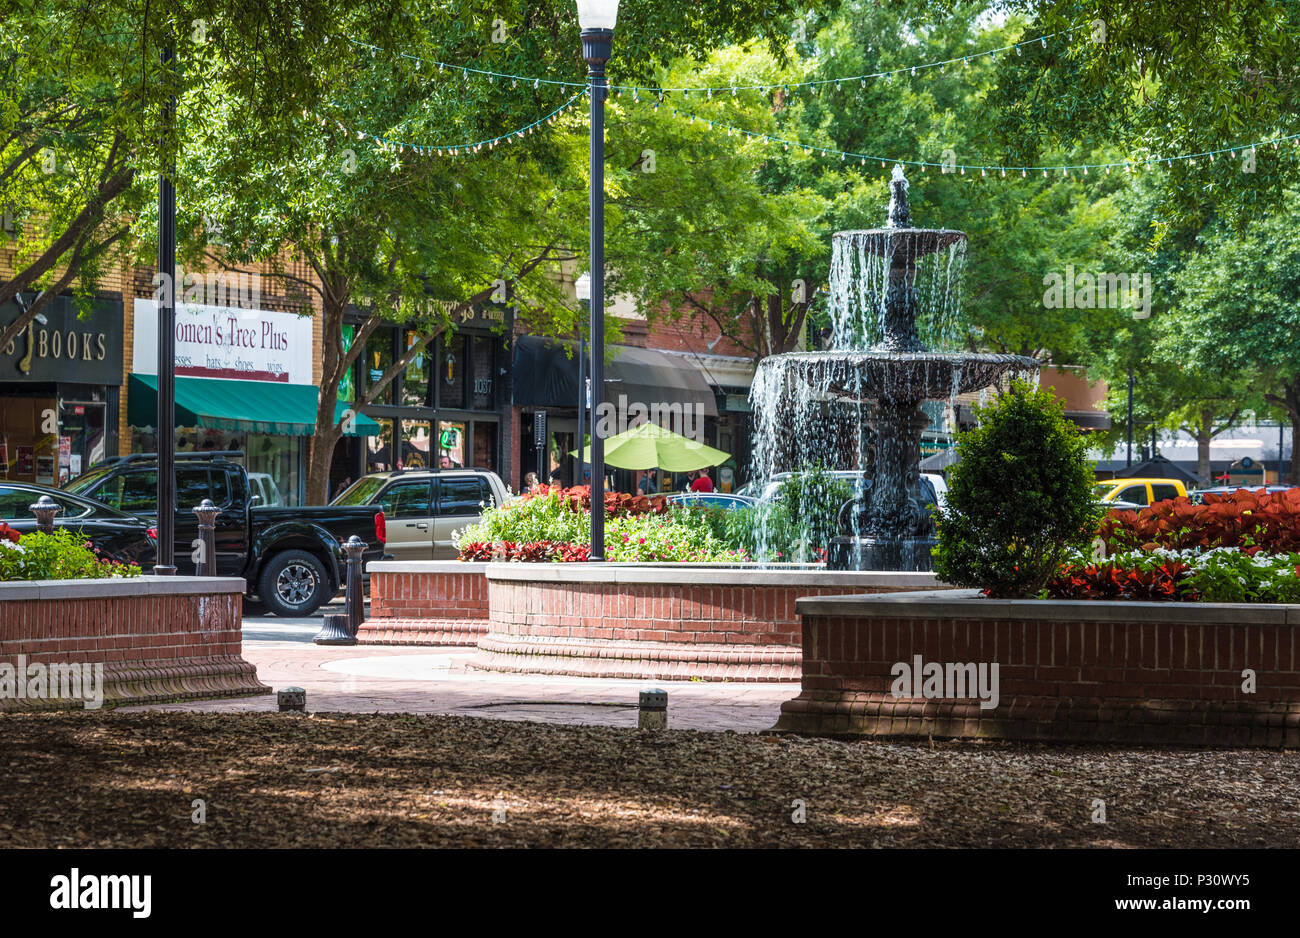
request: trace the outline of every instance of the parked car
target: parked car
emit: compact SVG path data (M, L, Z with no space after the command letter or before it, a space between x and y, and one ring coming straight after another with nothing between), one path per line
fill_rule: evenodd
M192 509L208 497L220 510L215 522L216 566L218 575L244 577L250 593L277 616L306 616L334 596L341 587L346 570L338 546L354 534L369 544L362 561L378 560L384 555L385 513L365 507L273 507L254 504L246 470L232 459L244 455L236 451L176 454L176 490L174 556L179 573L194 574L193 550L199 527ZM72 482L65 491L101 501L110 507L146 518L157 518L157 460L155 454L135 454L106 460Z
M156 543L150 531L150 521L114 509L96 501L53 488L27 483L0 480L0 521L23 534L36 530L36 519L29 509L42 495L48 495L60 508L54 520L54 528L78 531L104 555L118 562L139 564L143 567L152 566L155 558Z
M669 495L666 500L671 504L693 507L702 507L724 509L732 509L753 506L757 501L752 497L735 493L705 493L681 492Z
M1116 478L1096 482L1096 496L1101 502L1126 501L1144 508L1158 501L1180 497L1186 497L1188 493L1183 483L1177 479L1159 478Z
M453 559L459 554L453 536L467 526L478 523L484 506L504 504L510 496L505 485L495 472L480 468L396 470L365 475L333 500L332 507L371 506L382 510L388 525L387 551L395 560Z
M932 496L929 501L942 509L946 504L947 487L946 480L940 475L932 473L921 473L923 483L928 482L931 491L927 493L923 484L923 495ZM757 501L766 501L779 497L780 488L786 481L802 473L784 472L776 474L769 480L762 493L757 497ZM860 470L836 470L825 473L829 477L842 480L855 487L864 481L869 488L870 482L864 479L864 473ZM756 495L748 485L741 491L752 497Z
M1189 496L1190 501L1195 504L1202 504L1203 496L1208 494L1221 495L1227 495L1242 489L1254 492L1264 491L1270 493L1284 492L1294 487L1285 485L1267 485L1243 486L1217 486L1194 490Z

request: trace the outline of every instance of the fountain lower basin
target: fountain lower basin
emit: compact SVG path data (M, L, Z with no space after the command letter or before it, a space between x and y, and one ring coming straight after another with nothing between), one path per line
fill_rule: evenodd
M884 399L902 401L941 399L995 385L1009 372L1036 371L1040 365L1034 359L1013 354L975 353L852 351L789 352L764 359L758 367L782 374L785 380L824 390L834 399L855 402Z

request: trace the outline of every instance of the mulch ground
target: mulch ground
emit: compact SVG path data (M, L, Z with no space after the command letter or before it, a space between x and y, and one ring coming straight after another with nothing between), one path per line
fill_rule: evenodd
M656 732L435 716L72 712L51 714L0 714L0 843L37 847L779 847L783 846L880 847L1294 847L1300 843L1300 753L1255 750L1205 751L960 743L890 744L679 731ZM192 823L193 799L206 800L206 824ZM1105 801L1105 824L1092 821L1098 799ZM805 822L794 823L796 798L804 804Z

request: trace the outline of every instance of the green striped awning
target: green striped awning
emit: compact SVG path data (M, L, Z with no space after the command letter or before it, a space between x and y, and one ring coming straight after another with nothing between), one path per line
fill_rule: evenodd
M316 386L271 382L177 376L175 380L175 414L177 426L192 427L292 436L314 436L319 392ZM157 376L132 373L128 383L128 420L132 426L153 427L157 418ZM378 423L363 414L357 414L352 436L378 435ZM340 422L348 404L340 401L336 406L335 420Z

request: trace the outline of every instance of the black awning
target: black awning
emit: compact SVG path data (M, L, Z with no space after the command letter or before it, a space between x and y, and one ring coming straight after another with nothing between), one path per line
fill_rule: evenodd
M687 357L670 355L659 350L626 346L613 346L613 357L606 369L606 398L617 405L622 396L629 403L700 406L705 416L717 416L716 396L700 368ZM578 367L576 343L525 335L516 337L514 345L512 403L517 406L578 408Z
M579 401L577 344L527 335L516 336L513 345L512 378L512 403L517 406L534 407L565 407L577 409Z

